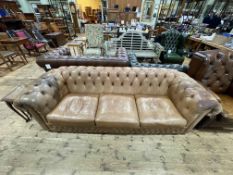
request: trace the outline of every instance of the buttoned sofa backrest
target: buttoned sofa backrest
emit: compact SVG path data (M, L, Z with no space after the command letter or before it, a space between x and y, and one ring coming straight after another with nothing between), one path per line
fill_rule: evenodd
M159 69L134 68L122 67L81 67L74 67L60 67L56 72L59 70L70 93L94 93L98 94L105 93L126 94L163 95L167 95L167 91L169 87L172 83L177 74L182 74L175 70Z

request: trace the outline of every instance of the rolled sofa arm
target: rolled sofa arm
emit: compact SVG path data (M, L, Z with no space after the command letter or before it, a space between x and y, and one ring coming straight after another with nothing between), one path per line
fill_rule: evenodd
M176 77L173 82L169 87L168 91L168 95L175 105L180 113L186 118L187 122L186 130L189 131L193 129L200 120L207 116L211 117L216 115L222 112L222 107L218 100L218 99L209 92L203 87L194 80L189 77L183 73L178 73L182 75Z
M34 117L40 124L43 128L47 128L47 121L46 116L49 112L53 110L58 103L68 91L66 87L62 78L57 79L57 76L56 76L49 73L42 75L39 79L29 86L28 86L15 97L17 98L12 99L12 105L16 110ZM7 98L3 98L3 101L6 101Z

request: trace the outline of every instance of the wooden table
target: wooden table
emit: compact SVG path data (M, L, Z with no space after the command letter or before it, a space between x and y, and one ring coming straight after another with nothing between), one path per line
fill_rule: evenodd
M84 52L84 47L85 43L82 41L73 41L68 43L67 42L67 46L70 48L71 54L72 56L76 56L80 54L80 51L82 56Z
M203 40L201 38L197 38L193 36L191 36L187 39L192 42L191 44L193 47L194 51L199 51L201 46L204 45L214 48L219 49L224 51L233 52L233 49L227 47L221 44L216 43L211 41Z
M21 46L22 45L28 43L28 38L25 38L16 37L12 38L9 38L0 40L0 43L4 45L13 45L17 47L24 60L26 63L28 62L26 58L25 54L22 49Z
M63 33L61 32L51 32L53 33L49 33L45 35L47 39L51 39L57 48L58 47L64 45L66 43L66 39Z
M74 42L79 41L83 42L84 45L87 46L87 38L84 36L80 36L76 38L72 41Z

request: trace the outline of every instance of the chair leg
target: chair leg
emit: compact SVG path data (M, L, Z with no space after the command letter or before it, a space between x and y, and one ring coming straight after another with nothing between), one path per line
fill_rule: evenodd
M48 51L46 47L46 45L44 45L44 48L46 52Z
M22 61L25 66L27 64L24 59L21 55L18 55Z
M7 66L7 68L11 70L12 72L13 70L11 65L12 65L9 59L10 58L3 58L3 59ZM7 59L7 60L6 61L6 59ZM9 63L10 63L10 64L9 65Z
M39 56L40 54L39 48L35 48L35 51Z

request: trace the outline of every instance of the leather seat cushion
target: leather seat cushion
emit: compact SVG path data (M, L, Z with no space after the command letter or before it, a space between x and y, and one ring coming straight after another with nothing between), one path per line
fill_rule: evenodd
M150 127L159 127L161 128L169 126L174 127L182 128L186 126L187 122L181 115L177 110L170 99L166 97L160 96L156 97L150 96L136 96L136 101L138 108L139 115L141 127L149 128Z
M136 56L140 58L140 57L145 58L152 58L157 57L159 56L155 53L156 52L152 50L148 50L142 51L144 50L141 50L137 51L132 51L134 52Z
M96 55L100 56L101 54L101 49L99 48L88 48L84 50L84 55Z
M62 101L58 104L54 110L47 115L47 119L50 125L51 124L68 124L78 126L93 126L95 125L94 121L96 113L98 102L98 95L82 95L70 94L66 96L65 96Z
M166 62L173 63L182 63L184 59L185 58L176 53L172 52L173 53L167 54L165 56Z
M118 128L139 128L139 120L134 96L130 96L124 95L125 96L119 95L101 95L99 99L99 104L95 121L98 128L99 127L108 127L113 128L111 127Z

